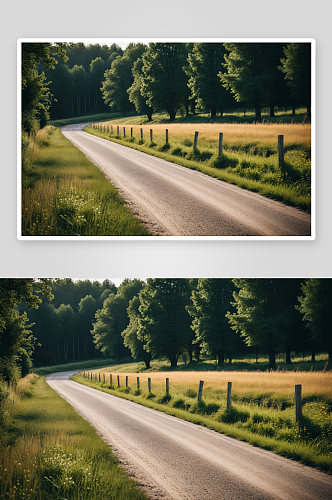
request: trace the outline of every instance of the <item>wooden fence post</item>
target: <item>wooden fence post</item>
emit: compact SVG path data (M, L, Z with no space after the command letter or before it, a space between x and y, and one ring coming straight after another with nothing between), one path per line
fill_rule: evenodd
M296 420L297 422L301 421L302 415L302 404L301 389L301 385L295 385L295 402L296 416Z
M284 136L282 135L278 135L278 152L279 168L282 169L284 165Z
M151 393L151 378L148 378L148 392Z
M119 137L119 126L117 126L117 134Z
M133 137L133 128L131 126L131 137Z
M232 382L228 382L227 395L227 407L228 409L231 405L231 396Z
M219 156L223 155L222 154L222 145L223 137L223 133L219 133Z
M141 127L140 131L141 135L141 140L143 140L143 130Z
M103 382L105 385L105 373L103 373Z
M154 130L150 129L150 142L153 142L153 131Z
M117 375L117 379L118 387L120 387L120 377L121 376Z
M112 374L110 374L110 386L114 385L112 383Z
M137 379L137 389L140 390L140 381L138 376Z
M198 136L198 132L195 132L194 141L194 143L193 148L195 149L197 148Z
M91 382L92 380L92 371L90 375L91 375Z
M113 134L113 125L111 125L111 134Z
M200 381L199 384L198 396L198 400L199 402L202 398L202 394L204 381Z
M123 127L123 136L126 137L125 127Z
M166 378L166 393L168 396L169 392L169 378Z
M168 129L166 129L166 144L168 144Z
M100 373L99 371L98 378L99 384L101 380Z
M126 376L126 387L128 387L128 376Z

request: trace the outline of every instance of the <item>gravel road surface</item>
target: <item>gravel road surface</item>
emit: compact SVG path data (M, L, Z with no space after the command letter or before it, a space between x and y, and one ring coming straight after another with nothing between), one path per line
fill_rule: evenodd
M53 374L47 377L47 382L87 420L93 425L101 436L112 448L114 452L130 475L136 480L153 500L236 500L312 500L332 498L332 478L325 474L272 453L235 440L199 425L193 424L131 402L73 382L70 378L73 372Z
M287 206L254 193L213 178L198 172L86 133L82 129L86 124L65 126L62 130L63 134L105 173L106 178L115 186L134 214L139 217L153 236L284 236L292 237L311 236L311 220L310 215L292 207Z

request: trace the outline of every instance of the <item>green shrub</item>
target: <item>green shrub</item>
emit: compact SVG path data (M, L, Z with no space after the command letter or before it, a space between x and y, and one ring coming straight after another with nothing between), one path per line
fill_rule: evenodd
M180 398L176 400L175 400L172 406L175 408L180 409L181 409L185 410L186 408L185 400L181 398Z
M185 156L185 154L182 149L183 148L177 147L175 148L170 152L173 156L177 156L181 157Z
M211 415L218 412L220 408L220 405L216 403L208 403L206 406L206 414Z
M151 392L147 394L146 399L151 399L156 397L157 396L153 393Z
M192 398L196 398L197 396L197 392L194 390L190 388L185 392L185 396Z
M225 154L223 154L219 156L213 156L209 164L209 166L214 168L221 169L225 169L229 167L234 168L238 165L239 161L237 158L231 157Z
M165 394L164 396L160 398L157 402L160 404L168 404L171 399L171 395L169 394Z
M170 148L171 147L169 143L166 143L162 145L159 149L159 151L163 152L167 152Z
M137 396L141 395L142 394L142 390L138 389L137 388L134 392L134 395Z
M152 143L151 141L148 145L149 148L155 147L157 144L156 143L152 141Z
M189 139L185 138L182 142L183 145L188 147L192 147L193 146L193 142Z
M229 406L231 407L225 409L217 414L216 419L217 421L226 423L231 424L238 422L246 422L250 417L250 413L248 412L239 410L233 406Z
M206 413L206 409L207 407L205 402L203 401L205 400L199 400L201 401L197 401L191 406L190 411L192 413L203 415Z
M139 139L138 144L140 145L144 144L145 140L143 139Z

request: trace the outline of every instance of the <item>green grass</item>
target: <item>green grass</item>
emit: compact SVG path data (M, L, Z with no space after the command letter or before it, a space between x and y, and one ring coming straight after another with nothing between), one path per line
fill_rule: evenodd
M285 162L283 168L279 169L277 152L273 152L267 156L263 157L257 154L257 145L250 144L251 154L247 154L243 151L234 151L235 146L229 145L220 158L218 154L218 148L217 143L208 142L205 149L199 149L193 150L192 145L172 137L170 144L166 145L164 139L154 136L152 143L145 139L142 140L138 137L122 137L116 134L115 126L112 133L88 125L84 130L89 133L118 143L183 166L200 171L210 176L281 202L285 204L299 208L307 212L311 212L311 167L310 152L306 148L300 147L295 151L291 145L285 155ZM116 119L116 123L127 123ZM242 148L247 148L248 144L242 144Z
M99 382L78 374L74 376L73 380L88 386L126 399L194 423L203 425L216 431L295 460L307 465L313 466L332 474L332 400L327 397L321 396L317 398L313 395L303 407L303 417L300 422L296 422L294 401L282 401L272 394L261 393L251 391L251 398L232 393L232 406L227 409L226 400L226 390L215 391L208 387L203 390L203 399L197 402L197 392L173 380L169 394L165 395L165 388L156 380L152 376L152 392L149 393L145 383L141 383L140 392L137 391L135 385L129 383L128 387L124 387L124 377L120 378L122 387L118 388L113 376L113 385L109 386L109 380ZM128 365L123 365L122 370L127 372ZM112 373L118 371L116 367L112 367Z
M98 436L95 431L83 418L78 415L70 405L48 386L43 377L34 380L32 397L22 398L9 406L5 421L5 425L1 427L0 466L0 497L5 499L62 500L95 500L100 499L127 500L146 499L145 495L118 465L117 460L112 453L109 446Z
M83 361L71 362L71 363L47 366L36 368L34 369L34 373L40 376L45 376L57 372L76 370L93 369L100 367L100 368L109 366L114 363L112 359L103 358L101 359L94 359Z
M148 232L133 215L116 190L97 167L86 158L84 154L62 135L60 128L49 130L49 135L47 139L32 151L31 145L24 146L22 180L22 236L148 236Z

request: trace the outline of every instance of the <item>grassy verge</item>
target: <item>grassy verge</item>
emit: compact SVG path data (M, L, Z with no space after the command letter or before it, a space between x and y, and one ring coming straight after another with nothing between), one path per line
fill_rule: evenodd
M166 413L188 421L201 424L216 431L296 460L301 463L319 468L331 474L332 470L332 409L331 372L231 372L159 372L143 374L124 371L127 365L123 365L121 373L114 365L108 369L79 374L73 377L75 381ZM303 416L301 422L296 422L295 414L294 385L300 383L303 387ZM227 391L227 380L232 381L232 405L228 408L226 403ZM199 380L204 380L203 399L198 402L197 393ZM169 394L165 394L165 377L169 377ZM147 390L149 376L151 380L151 391ZM140 379L140 388L137 387L137 375ZM119 376L120 386L118 384L117 375Z
M48 366L41 367L34 369L34 373L40 376L45 376L52 373L59 372L75 370L84 370L100 368L104 367L108 367L113 364L113 360L105 358L103 359L95 359L83 361L80 361L64 364Z
M59 128L48 127L39 132L35 138L23 138L22 159L22 236L147 236L148 232L134 216L119 195L115 187L111 185L102 172L91 162L67 139L63 136Z
M132 137L130 131L130 124L127 128L126 136L120 123L127 123L120 120L111 121L100 124L93 124L85 128L85 131L98 136L127 146L201 172L224 181L261 194L270 198L301 209L307 212L311 212L311 175L310 142L310 125L272 124L268 125L238 124L228 124L224 125L229 131L230 140L224 142L222 155L218 157L218 139L217 126L213 124L200 124L203 135L199 142L200 147L193 150L193 141L187 137L194 137L193 128L198 125L180 123L168 125L171 136L168 143L165 142L165 126L154 125L152 141L149 132L150 125L146 125L144 129L145 138L141 138L137 123ZM280 169L278 163L277 146L271 142L270 133L276 139L278 133L283 134L285 129L291 139L287 142L284 166ZM214 133L214 138L211 134L212 129Z
M119 500L142 499L147 498L119 467L117 461L104 441L96 435L95 430L81 417L76 413L72 407L47 385L44 377L28 376L30 380L21 382L14 393L13 389L7 405L1 433L0 462L0 497L4 499L60 500L107 499ZM14 396L15 403L11 404ZM19 390L21 384L24 388Z

